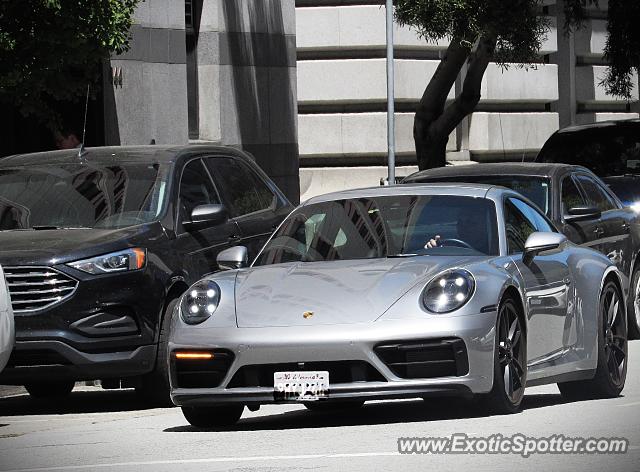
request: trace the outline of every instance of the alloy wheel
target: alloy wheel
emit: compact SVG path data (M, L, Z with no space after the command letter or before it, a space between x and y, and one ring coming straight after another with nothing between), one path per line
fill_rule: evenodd
M626 347L627 339L625 333L625 324L624 315L621 302L617 292L613 286L609 286L604 293L602 306L603 312L602 318L604 325L604 349L609 376L614 385L617 387L624 383L624 372L626 360Z
M526 347L523 342L522 327L514 305L510 301L501 307L499 319L498 334L499 338L498 349L498 354L500 367L504 382L505 394L513 404L518 404L521 400L524 394L526 380L526 362L525 357Z
M634 298L634 304L633 302L634 310L635 322L637 327L640 327L640 276L636 277L636 281L634 293L635 297Z

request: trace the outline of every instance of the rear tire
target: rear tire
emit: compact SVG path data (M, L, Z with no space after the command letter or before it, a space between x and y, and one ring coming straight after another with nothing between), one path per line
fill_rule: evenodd
M176 298L168 303L164 311L160 329L158 347L154 371L144 376L141 380L141 385L136 390L145 400L150 402L153 406L164 407L174 407L170 395L168 356L168 341L170 330L172 315L179 298Z
M75 381L56 381L36 383L30 383L25 385L25 388L31 397L40 399L51 398L60 398L68 396L72 391L75 385Z
M304 405L307 409L311 411L324 412L330 412L344 410L356 410L362 407L365 402L360 400L346 400L344 401L325 401L305 402Z
M182 411L185 418L192 426L205 429L223 426L231 426L237 423L241 417L244 409L244 405L224 405L226 406L204 407L182 407Z
M640 268L637 268L633 273L629 296L629 301L627 310L628 316L628 340L640 339Z
M494 355L494 380L492 390L482 398L484 405L490 412L498 414L511 414L520 412L526 384L527 370L526 334L522 324L523 316L516 302L510 297L505 297L500 304L496 324L496 335Z
M600 296L600 307L598 321L597 346L598 358L596 373L593 379L577 381L558 383L559 390L564 398L571 401L618 397L625 385L627 368L627 353L626 318L624 314L621 292L616 283L609 281L605 285Z

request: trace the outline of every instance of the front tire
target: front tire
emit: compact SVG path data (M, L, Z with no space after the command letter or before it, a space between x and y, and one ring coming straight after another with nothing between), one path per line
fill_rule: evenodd
M563 397L571 401L604 398L613 398L619 396L625 385L627 368L627 340L626 319L620 290L616 283L610 281L605 284L600 297L600 306L598 322L597 344L598 358L596 373L593 379L587 380L559 383L558 387Z
M628 340L636 339L640 339L640 267L639 269L634 270L629 297L628 310L627 308L628 316Z
M56 381L46 382L30 383L25 385L25 388L31 397L40 399L55 398L62 398L68 396L72 391L75 385L75 381L71 380L67 381Z
M226 406L204 407L182 407L182 411L185 418L192 426L199 428L205 429L223 426L231 426L237 423L241 417L244 409L244 405L224 405Z
M172 315L179 298L176 298L168 303L164 311L160 327L159 340L154 371L142 378L140 387L135 390L146 400L150 401L154 406L163 407L170 407L174 406L170 398L169 370L168 363L168 341L171 323Z
M523 327L522 314L515 301L508 296L500 303L496 324L496 336L494 356L494 381L492 391L484 397L484 401L487 408L491 411L498 414L512 414L520 411L525 389L527 373L526 333Z

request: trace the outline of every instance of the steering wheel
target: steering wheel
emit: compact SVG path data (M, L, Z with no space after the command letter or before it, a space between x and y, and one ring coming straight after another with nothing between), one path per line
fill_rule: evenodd
M445 243L451 243L455 246L462 247L473 250L474 249L471 245L464 241L459 239L453 238L447 238L443 239L439 239L438 242L440 246L445 246L450 245Z

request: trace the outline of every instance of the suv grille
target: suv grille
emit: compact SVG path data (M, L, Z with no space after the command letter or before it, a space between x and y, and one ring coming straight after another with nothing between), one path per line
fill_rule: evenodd
M73 294L78 284L77 280L50 267L38 267L25 266L21 267L5 267L4 270L14 313L32 312L45 309L62 302Z

